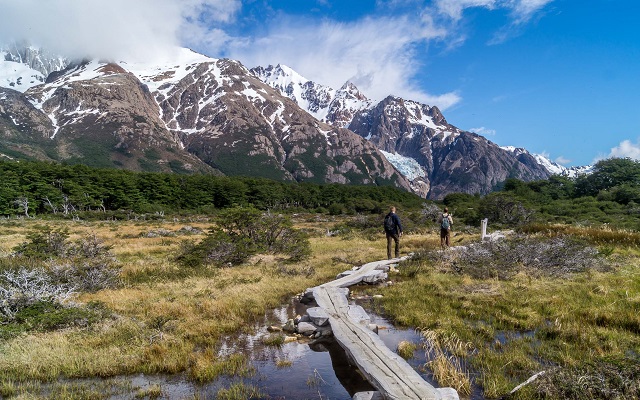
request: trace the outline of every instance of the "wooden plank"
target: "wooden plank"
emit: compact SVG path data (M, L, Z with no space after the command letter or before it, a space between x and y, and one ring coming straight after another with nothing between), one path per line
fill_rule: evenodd
M424 380L405 360L389 349L375 333L371 331L361 317L356 321L350 317L349 312L350 307L343 288L347 287L360 282L364 276L377 269L397 262L402 259L393 259L374 262L366 264L356 271L346 276L313 288L313 295L317 304L327 313L334 336L338 342L351 357L367 379L379 392L386 399L409 399L424 400L428 399L439 400L445 398L454 400L458 398L454 389L440 390L435 388ZM451 397L452 390L455 396Z
M368 327L354 322L348 316L348 304L347 300L329 287L324 287L314 292L318 305L326 310L329 315L329 319L335 338L350 355L363 374L376 389L381 392L386 399L441 399L434 387L425 382L413 368L403 359L388 348L375 333L371 332Z
M385 266L399 262L408 258L408 255L403 257L389 260L383 260L370 263L366 264L362 266L356 271L348 275L330 282L326 283L320 286L328 285L332 286L345 288L356 284L361 282L364 275L369 272L375 270L380 267Z

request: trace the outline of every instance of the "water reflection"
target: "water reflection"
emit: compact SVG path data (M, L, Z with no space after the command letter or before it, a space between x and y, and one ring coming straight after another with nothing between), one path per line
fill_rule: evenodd
M268 335L267 326L272 325L283 325L288 319L305 313L307 307L292 299L289 304L274 310L265 311L264 319L255 324L255 334L244 334L227 338L220 350L220 357L240 352L246 355L256 369L256 374L249 378L222 378L204 385L195 384L189 381L184 374L147 376L142 374L132 377L123 378L131 383L133 392L159 386L162 391L161 399L214 399L219 390L237 382L241 382L259 388L265 399L274 400L350 400L355 392L374 390L361 374L358 369L349 362L347 354L335 341L327 340L320 342L313 342L309 340L300 340L285 344L279 347L265 346L262 342L262 338ZM366 303L358 302L366 309L373 323L379 326L379 336L390 349L395 350L399 342L404 340L416 343L421 343L421 337L413 329L397 329L384 318L371 312ZM424 351L419 348L408 362L421 373L424 379L433 384L432 378L418 368L425 363ZM133 394L124 395L120 394L110 397L114 400L133 399ZM279 366L283 360L287 361L286 366Z

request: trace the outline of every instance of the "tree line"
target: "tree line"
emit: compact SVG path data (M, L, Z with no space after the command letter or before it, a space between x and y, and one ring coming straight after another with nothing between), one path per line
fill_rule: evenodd
M525 182L515 179L507 179L500 190L483 197L458 193L451 194L445 197L444 202L449 208L454 210L459 220L476 226L482 218L488 218L491 222L509 226L523 225L532 222L544 222L591 225L596 224L608 224L615 227L640 230L640 162L627 158L614 158L597 162L590 174L584 174L574 178L556 175L544 180Z
M204 212L236 206L252 206L262 210L273 209L302 209L339 214L352 212L379 213L392 203L409 208L419 208L423 200L415 195L390 186L365 186L282 182L261 178L220 176L200 174L186 175L167 173L134 172L129 170L95 168L86 166L34 161L0 161L0 215L8 216L20 214L27 216L42 214L55 214L71 216L87 212L101 212L128 211L136 213L191 212Z

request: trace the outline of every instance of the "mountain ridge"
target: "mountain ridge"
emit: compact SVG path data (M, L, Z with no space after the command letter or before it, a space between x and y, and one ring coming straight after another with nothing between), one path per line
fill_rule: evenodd
M213 172L218 171L231 175L251 175L286 180L359 184L393 185L410 191L409 184L375 147L352 132L322 123L301 110L296 104L259 80L237 60L213 59L183 48L178 59L163 65L148 65L124 62L87 61L50 75L51 79L26 89L20 101L45 115L50 120L42 123L39 131L50 141L47 156L53 159L72 160L90 164L100 160L102 164L137 170L172 170ZM9 137L21 129L14 122L14 115L7 112L17 96L4 95L0 101L0 132ZM93 147L92 154L83 151L82 146ZM13 153L25 146L14 145Z
M352 82L346 82L339 90L317 84L284 65L248 69L236 60L211 58L187 49L180 49L175 58L164 63L151 64L92 60L75 63L57 58L60 70L51 72L44 80L22 81L15 92L0 91L0 129L14 153L18 149L34 157L93 163L97 159L82 152L82 144L97 147L99 142L105 142L100 161L104 164L132 169L253 175L286 180L366 184L390 184L415 192L424 197L437 199L453 191L486 194L510 177L526 180L543 179L563 168L541 156L500 147L483 137L450 125L438 108L391 95L379 102L368 99ZM21 65L14 55L0 62L0 83L7 63ZM25 119L23 130L14 122L21 118Z
M380 101L369 100L350 82L345 83L341 90L348 86L350 92L360 94L350 98L351 103L341 106L337 90L321 86L301 76L290 68L279 65L253 68L253 73L278 90L299 86L323 88L324 93L333 94L333 98L324 98L325 110L320 116L328 123L346 127L375 144L399 170L409 170L413 190L427 198L441 198L450 191L475 192L486 194L508 178L513 177L525 180L544 179L555 173L565 173L560 166L539 155L534 155L525 150L515 153L504 148L477 134L462 130L448 123L438 108L391 95ZM304 109L309 104L317 104L306 93L305 101L298 104ZM463 149L451 145L459 138L466 143ZM294 90L285 90L284 94L297 101ZM452 179L460 181L458 185L450 183ZM455 157L449 154L450 150L459 155ZM318 111L314 109L311 113L318 116ZM482 151L473 150L482 146Z

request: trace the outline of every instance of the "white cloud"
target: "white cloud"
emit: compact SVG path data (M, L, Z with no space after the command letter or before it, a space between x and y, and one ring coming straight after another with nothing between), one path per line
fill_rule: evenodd
M600 157L599 159L606 158L630 158L636 160L640 160L640 139L637 143L633 143L629 140L623 140L617 147L612 148L608 156L604 157Z
M492 9L496 6L497 0L436 0L435 5L437 11L448 16L450 18L456 21L461 20L464 9L475 7L483 7L488 9Z
M464 11L471 8L484 8L490 10L504 10L509 14L511 22L496 31L493 38L487 43L491 45L499 44L521 33L525 25L547 5L554 0L436 0L434 6L435 12L448 18L453 25L451 28L453 38L457 37L457 42L464 41L465 37L464 33L458 31L457 25L463 18Z
M532 16L554 0L435 0L435 8L438 12L447 16L455 21L462 19L465 9L478 7L490 10L503 9L509 12L515 23L524 23L529 21Z
M563 156L559 156L553 161L556 163L562 165L566 165L570 163L571 163L572 160L568 159Z
M0 40L29 39L32 43L72 58L87 57L118 60L151 61L169 58L176 46L187 46L214 57L224 56L238 59L248 66L284 63L315 82L338 88L348 80L352 81L371 99L381 99L391 94L437 106L444 110L461 101L461 94L453 88L450 92L433 94L417 84L418 73L423 70L424 53L435 40L455 47L466 40L458 22L470 7L480 7L491 10L508 10L515 24L526 21L553 0L380 0L376 2L383 17L364 16L354 21L347 22L287 15L266 5L273 14L261 19L252 14L243 19L242 4L259 4L237 0L0 0ZM231 29L244 24L258 29L233 35Z
M0 0L0 37L2 41L25 40L71 58L90 57L109 59L131 59L143 61L170 56L170 51L180 44L181 35L185 32L191 34L198 33L203 36L211 34L207 29L204 21L229 22L240 7L240 0L111 0L107 1L95 0Z
M343 23L326 20L320 21L295 19L291 17L282 16L271 21L267 34L261 37L231 44L229 56L236 58L251 67L255 66L282 63L291 67L302 75L319 83L339 88L347 81L351 81L370 98L379 100L391 94L441 107L445 109L460 101L460 96L454 92L437 95L427 93L412 82L421 66L416 57L416 46L422 46L429 41L444 37L447 31L435 27L431 19L425 16L417 19L406 16L377 18L366 18L350 23Z
M512 0L507 3L510 7L512 11L512 15L515 19L516 23L525 23L529 21L532 17L535 14L545 7L545 6L554 0Z
M491 136L496 135L496 130L483 127L478 127L480 128L472 128L468 130L471 132L473 132L482 135L487 136Z

